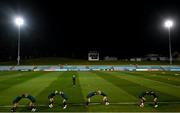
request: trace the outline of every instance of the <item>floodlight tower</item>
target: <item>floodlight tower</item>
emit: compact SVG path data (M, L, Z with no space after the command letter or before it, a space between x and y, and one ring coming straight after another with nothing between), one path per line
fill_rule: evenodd
M24 21L22 17L16 17L15 19L15 23L18 27L18 52L17 61L17 65L20 65L20 31L21 27L24 23Z
M173 25L173 21L171 20L166 20L164 24L167 29L168 27L169 37L169 61L171 66L172 62L172 57L171 44L171 34L170 30L171 32L171 28Z

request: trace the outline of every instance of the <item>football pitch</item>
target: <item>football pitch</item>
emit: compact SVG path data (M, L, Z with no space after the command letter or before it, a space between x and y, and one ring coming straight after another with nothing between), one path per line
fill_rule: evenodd
M119 72L102 71L80 72L19 72L0 72L0 112L10 112L12 105L12 101L19 95L26 93L33 95L36 98L37 112L54 112L58 111L69 112L140 112L176 112L176 111L180 112L180 72L125 72L127 71ZM154 91L158 95L159 107L154 109L152 101L152 97L147 97L147 101L142 109L137 105L139 100L138 96L141 92L146 90L150 91ZM48 106L48 95L55 90L64 91L68 96L68 105L67 109L63 110L62 107L62 97L56 97L55 100L54 107L50 109ZM100 90L106 93L109 100L110 104L107 106L102 103L102 96L96 96L92 97L91 101L92 103L88 106L85 105L86 101L86 97L89 92ZM25 99L20 101L20 105L17 111L25 111L29 112L30 110L27 109L28 100ZM77 75L77 83L76 87L73 87L72 82L72 77L73 73Z

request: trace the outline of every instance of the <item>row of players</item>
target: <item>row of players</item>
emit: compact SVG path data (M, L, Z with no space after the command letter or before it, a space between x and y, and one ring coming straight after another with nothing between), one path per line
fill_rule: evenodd
M37 111L36 110L35 102L36 102L35 98L32 96L28 94L22 94L21 96L17 96L13 102L13 108L11 110L12 112L16 112L16 110L20 101L22 98L26 98L30 100L29 107L29 109L33 112ZM63 109L66 109L67 107L67 103L68 97L64 92L60 91L57 91L57 90L53 92L48 95L49 103L49 108L52 108L53 107L54 101L55 96L59 96L58 95L62 97L63 99ZM140 104L139 105L140 107L144 107L144 103L146 100L145 96L147 95L152 96L153 96L153 100L155 105L153 106L156 108L158 107L157 98L157 94L156 96L155 92L151 91L144 91L146 92L142 92L139 96L140 100ZM105 105L109 105L109 102L106 94L103 92L99 90L97 91L91 92L86 96L87 100L86 105L88 106L91 100L91 96L92 97L96 95L100 95L103 96L103 103L104 101Z
M30 100L29 107L29 109L32 109L30 110L34 112L35 110L36 112L35 103L36 102L34 97L28 94L22 94L21 96L17 96L13 101L13 108L10 110L13 112L15 112L18 106L19 102L22 98L26 98ZM61 92L56 91L52 93L48 96L49 102L49 107L52 108L53 106L55 94L56 96L59 92L59 96L60 95L64 98L63 101L63 105L64 105L63 109L66 109L67 105L66 102L68 98L66 94L64 92L60 91ZM75 87L76 83L76 75L73 75L72 78L73 87Z
M26 98L30 100L29 107L29 108L32 112L36 111L35 102L36 102L35 97L28 94L22 94L21 96L17 96L13 101L13 106L11 110L12 112L16 112L17 106L18 108L19 103L22 98ZM54 101L55 96L61 96L63 99L63 109L66 109L67 107L67 103L68 97L64 92L60 91L57 91L57 90L53 92L48 95L49 104L49 108L52 108L53 107ZM91 96L92 97L96 95L102 95L103 97L103 102L105 102L105 105L109 105L108 98L107 100L107 95L103 92L99 90L98 91L90 92L87 96L87 100L86 105L90 105L89 104L91 100Z
M139 106L141 107L144 107L144 103L146 100L145 96L148 95L146 96L150 95L148 96L153 96L154 106L156 109L158 107L157 100L158 98L156 94L154 93L156 92L150 91L146 91L142 92L139 96L140 100L140 102ZM75 88L76 82L76 75L73 75L72 78L72 83ZM103 99L105 101L107 98L105 95ZM90 97L89 100L90 102Z

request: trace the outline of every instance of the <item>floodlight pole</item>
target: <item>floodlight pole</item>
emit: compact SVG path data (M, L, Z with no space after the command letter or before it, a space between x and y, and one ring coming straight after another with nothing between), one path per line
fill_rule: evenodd
M24 18L18 17L15 19L15 23L18 27L18 50L17 61L17 65L20 65L20 36L21 30L20 32L21 28L21 24L22 26L24 22L23 19Z
M170 28L172 27L168 27L169 35L169 61L171 66L172 64L172 57L171 44L171 35L170 37L171 33L170 31L171 29Z
M17 61L17 65L20 65L20 26L22 25L18 25L18 52Z

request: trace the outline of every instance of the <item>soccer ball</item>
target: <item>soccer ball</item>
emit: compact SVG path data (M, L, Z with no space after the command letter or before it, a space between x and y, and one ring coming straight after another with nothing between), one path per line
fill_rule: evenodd
M34 112L37 110L34 108L33 107L31 111Z
M106 102L105 105L109 105L109 102Z
M52 108L54 106L51 104L50 103L49 108Z

